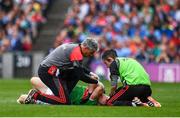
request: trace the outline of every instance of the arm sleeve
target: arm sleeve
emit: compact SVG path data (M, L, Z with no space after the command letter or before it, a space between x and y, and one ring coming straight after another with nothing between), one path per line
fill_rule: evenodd
M83 69L86 74L90 74L91 71L88 69L84 67L83 68Z
M111 75L119 75L118 67L116 61L113 61L110 66L110 71Z
M73 61L73 66L74 68L79 67L83 69L83 70L86 74L90 74L91 71L82 65L80 61Z
M86 77L82 77L81 80L86 83L95 84L99 83L98 82L97 80L91 79L89 75L85 74Z
M119 77L119 73L118 68L116 61L113 61L110 66L110 72L111 76L110 74L111 82L111 86L117 86L118 81Z
M116 75L112 75L110 76L111 80L111 86L117 86L118 80L119 77Z
M91 79L90 74L89 76L90 71L86 70L88 69L83 68L81 64L79 63L81 62L75 61L73 63L74 68L76 72L77 73L78 73L79 78L80 76L80 80L82 80L84 82L92 84L96 84L99 82L97 80Z

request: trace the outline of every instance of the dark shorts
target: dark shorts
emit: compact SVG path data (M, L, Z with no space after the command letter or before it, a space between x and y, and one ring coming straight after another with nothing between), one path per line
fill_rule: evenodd
M107 103L109 105L113 104L116 101L131 101L135 98L133 97L138 97L142 102L146 102L148 101L147 97L150 96L151 96L152 92L151 88L149 87L151 86L145 85L128 85L124 87L119 87L116 91L114 95L110 97Z
M48 72L50 68L51 67L44 67L40 66L38 72L38 74L41 80L47 87L51 89L51 90L55 96L63 98L65 102L66 101L68 103L70 103L69 96L69 91L67 87L67 81L64 79L62 79L58 77L56 77Z

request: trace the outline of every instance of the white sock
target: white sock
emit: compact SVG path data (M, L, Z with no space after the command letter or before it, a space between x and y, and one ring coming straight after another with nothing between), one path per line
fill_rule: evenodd
M41 104L48 105L50 104L48 103L46 103L39 100L37 100L36 99L35 104L40 104L43 105Z

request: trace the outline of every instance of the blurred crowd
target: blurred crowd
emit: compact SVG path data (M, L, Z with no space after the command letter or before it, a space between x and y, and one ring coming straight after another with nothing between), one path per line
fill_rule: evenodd
M179 0L72 0L72 4L67 13L64 22L64 26L62 30L58 34L54 43L54 47L69 42L82 42L87 36L91 35L96 36L100 43L100 48L99 52L94 57L99 60L101 52L109 48L113 48L117 50L118 56L128 57L132 57L138 60L151 63L180 63L180 4Z
M11 51L31 51L32 47L32 43L33 41L36 37L38 33L38 29L40 25L46 22L46 11L50 2L50 0L0 0L0 54L4 52Z

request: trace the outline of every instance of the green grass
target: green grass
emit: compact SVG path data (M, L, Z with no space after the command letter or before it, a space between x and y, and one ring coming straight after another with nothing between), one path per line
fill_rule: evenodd
M157 108L133 107L119 107L97 106L79 106L71 105L72 106L63 105L20 105L16 103L16 100L20 94L28 92L28 91L31 87L31 86L28 80L4 80L0 79L0 116L9 116L7 117L14 116L37 116L35 117L46 116L50 117L57 116L79 116L83 117L88 116L104 116L115 117L124 116L122 117L130 116L134 116L138 117L140 116L145 117L145 116L149 117L156 116L168 116L166 117L173 116L180 116L180 84L157 83L153 83L152 85L153 93L153 97L157 99L162 105L162 107L161 108ZM106 81L103 82L105 85L107 91L110 88L109 83Z

